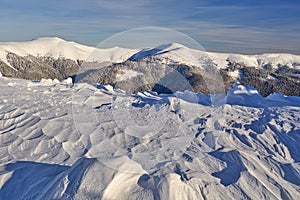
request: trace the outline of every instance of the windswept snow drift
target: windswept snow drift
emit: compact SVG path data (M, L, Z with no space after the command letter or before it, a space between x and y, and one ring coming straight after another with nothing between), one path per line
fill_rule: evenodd
M0 160L1 164L0 183L0 199L181 199L298 199L300 188L300 155L299 151L300 131L300 98L275 94L263 99L254 88L236 85L226 94L227 103L216 107L211 107L210 97L189 92L170 95L159 95L147 91L131 95L127 95L108 86L77 84L72 87L70 82L48 84L17 79L10 79L2 77L0 81L1 88L0 107Z

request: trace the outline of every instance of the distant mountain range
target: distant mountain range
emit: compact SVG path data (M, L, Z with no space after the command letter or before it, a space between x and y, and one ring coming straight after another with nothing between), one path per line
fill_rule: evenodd
M276 54L248 55L207 52L189 48L181 44L174 43L143 49L129 49L117 47L102 49L83 45L73 42L69 42L56 37L47 37L25 42L10 42L0 43L0 71L3 76L35 80L39 80L45 78L57 79L61 80L69 77L73 77L74 81L83 82L105 84L109 84L129 92L134 92L145 89L153 90L160 93L180 91L188 89L198 93L202 93L206 94L210 93L221 92L220 88L225 90L234 82L238 81L245 85L255 86L264 97L274 92L279 92L287 95L300 96L300 90L299 86L300 76L300 56L291 54ZM184 85L173 84L181 79L186 82ZM216 90L209 88L209 85L215 85ZM178 76L170 76L170 73L174 74L175 71ZM166 73L166 67L170 70Z

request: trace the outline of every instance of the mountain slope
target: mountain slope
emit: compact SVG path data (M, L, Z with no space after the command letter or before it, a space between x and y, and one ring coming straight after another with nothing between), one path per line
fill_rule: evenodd
M124 62L135 50L127 49L116 47L108 49L101 49L82 45L72 42L68 42L58 38L41 38L26 42L14 42L0 43L0 71L3 75L8 77L23 78L33 80L39 80L43 78L55 78L60 80L79 73L79 70L89 65L98 68L105 62L109 63L114 62ZM85 65L82 65L84 61Z
M258 55L245 55L239 54L223 53L207 52L203 50L193 49L187 47L183 45L176 43L167 44L152 48L142 50L131 56L128 60L139 60L145 57L150 56L160 57L183 64L195 66L200 66L206 62L211 61L215 63L219 68L227 68L229 61L241 64L247 66L259 67L260 68L267 64L272 64L275 68L279 65L286 65L292 68L300 68L300 56L291 54L271 54L273 53Z
M93 47L83 45L73 42L68 42L59 38L55 37L46 37L44 38L39 38L31 41L23 42L4 42L0 43L0 59L5 63L10 66L10 64L7 58L7 53L13 53L19 56L24 57L30 55L38 57L51 57L55 59L62 58L70 59L75 61L78 60L86 60L102 62L111 62L124 59L123 61L127 59L125 54L128 52L135 51L135 50L120 48L100 49ZM123 54L125 58L121 58Z
M89 53L95 49L93 47L89 47L71 42L67 42L59 38L41 38L26 42L14 42L0 43L0 47L1 51L0 58L3 61L8 64L6 57L7 52L13 53L23 57L28 55L37 56L47 56L55 58L63 57L75 60L80 59L85 59Z

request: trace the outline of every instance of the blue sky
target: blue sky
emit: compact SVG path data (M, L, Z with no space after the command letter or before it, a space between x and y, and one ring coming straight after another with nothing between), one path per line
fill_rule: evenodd
M0 11L0 41L21 41L46 36L57 36L67 40L72 40L77 42L94 46L114 34L130 29L144 27L160 27L172 29L186 34L196 40L206 49L211 51L250 53L273 52L284 52L300 54L300 0L294 0L235 0L213 0L209 1L197 0L137 0L133 1L129 0L54 0L50 1L38 0L14 0L1 0Z

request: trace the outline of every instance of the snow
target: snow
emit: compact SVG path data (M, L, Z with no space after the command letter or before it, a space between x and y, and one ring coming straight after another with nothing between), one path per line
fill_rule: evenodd
M226 68L228 64L227 60L235 61L234 62L246 65L247 66L260 68L264 65L270 63L275 69L279 64L282 65L286 65L292 68L296 68L296 66L293 66L293 63L298 63L300 59L299 55L288 54L280 53L282 54L274 53L269 53L258 55L246 55L238 54L222 53L208 52L209 57L217 64L219 68Z
M166 59L165 62L175 61L175 62L194 66L198 66L201 67L206 61L210 61L210 59L205 51L198 50L189 48L183 45L176 43L172 43L170 44L160 45L160 46L152 48L146 49L144 49L137 53L133 55L128 59L133 60L138 60L143 58L147 56L155 56L157 57Z
M254 88L243 86L244 85L235 84L235 88L234 89L233 94L245 94L247 95L258 94L258 91Z
M228 75L229 73L229 77L230 76L236 79L236 80L241 79L241 72L238 70L234 70L236 71L229 71Z
M228 64L227 60L234 61L237 63L243 64L247 66L252 66L256 67L258 66L258 62L256 56L251 55L233 54L223 53L219 53L209 52L208 54L211 59L217 64L219 68L226 68Z
M73 84L73 81L71 77L69 77L66 79L61 81L62 84L66 84L69 85Z
M59 38L55 37L47 37L45 38L40 38L35 40L24 42L6 42L0 43L0 59L9 65L8 60L7 62L6 56L7 52L11 52L21 56L33 55L34 56L47 56L55 58L63 57L75 60L78 59L85 59L90 52L94 50L94 48L70 42L67 42Z
M43 85L53 85L58 84L61 82L59 80L55 79L41 79L40 83Z
M294 74L296 73L292 74L291 75L291 76L296 78L300 78L300 74Z
M229 53L225 53L207 52L204 50L193 49L177 43L171 43L152 48L144 49L133 55L128 59L134 60L138 60L144 57L149 56L153 56L165 59L165 62L176 61L174 62L200 67L211 61L216 64L221 69L227 68L228 64L228 60L241 64L254 67L261 68L263 65L271 63L275 68L280 64L282 65L286 65L292 68L296 68L296 66L293 66L293 63L299 63L300 59L300 55L284 54L275 54L271 53L259 55L246 55Z
M0 77L1 90L0 97L0 186L0 199L248 199L298 199L300 187L299 167L300 155L298 150L300 134L300 97L290 97L275 93L265 98L261 97L255 88L237 84L228 91L225 102L214 107L212 97L188 92L160 95L150 91L145 91L132 95L114 89L110 86L90 85L82 83L70 86L53 80L45 80L38 82ZM72 84L69 78L68 84Z
M259 55L248 55L225 53L207 52L204 50L193 49L177 43L164 44L159 46L146 49L130 49L118 47L107 48L93 47L83 45L73 42L69 42L56 37L46 37L24 42L0 42L0 60L11 66L6 58L7 53L11 52L21 56L33 55L34 56L46 56L56 58L60 58L62 57L74 60L83 60L89 62L105 62L118 63L128 60L126 59L134 60L138 60L147 56L154 56L161 59L166 63L171 62L179 63L201 67L209 62L213 62L220 68L227 68L228 63L227 59L247 66L251 66L261 68L263 65L271 63L275 68L279 65L286 65L293 68L298 68L293 63L300 63L300 55L270 53Z
M277 80L277 78L275 76L271 75L268 76L262 80L266 81L273 80Z
M116 79L119 81L125 81L141 75L143 75L143 73L137 71L131 70L122 70L116 75Z
M158 94L149 90L130 95L109 85L74 84L71 77L62 81L47 79L32 81L2 77L0 73L0 199L298 199L300 188L300 155L298 150L300 135L300 98L274 93L264 99L255 88L238 84L231 87L226 95L216 94L206 96L188 91L171 94ZM164 62L175 62L199 66L211 61L221 68L226 68L229 60L245 65L259 67L270 62L274 66L281 64L293 67L293 63L300 63L300 56L288 54L275 54L247 55L207 52L189 48L177 43L167 44L147 49L128 49L116 47L105 49L90 47L56 38L41 38L29 42L7 43L0 43L0 59L5 62L7 51L23 56L27 55L60 57L90 61L109 62L118 62L141 59L147 56L156 56ZM130 79L143 74L133 70L121 70L117 76L118 81ZM229 73L238 79L242 74L237 70Z
M52 57L56 59L59 58L65 58L75 60L93 61L104 62L123 62L129 57L131 53L137 51L133 49L128 49L116 47L112 48L104 49L82 45L74 42L69 42L59 38L55 37L46 37L40 38L30 41L24 42L0 42L0 59L8 65L10 65L6 58L7 53L10 52L14 53L20 56L27 56L27 55Z

